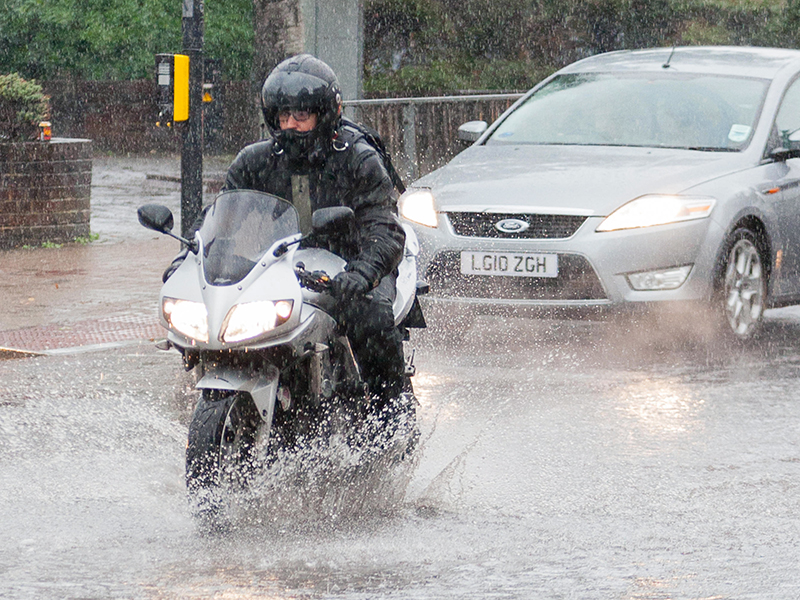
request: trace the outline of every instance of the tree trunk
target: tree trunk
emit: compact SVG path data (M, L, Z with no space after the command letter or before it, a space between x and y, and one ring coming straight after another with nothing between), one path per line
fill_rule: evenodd
M254 14L254 54L251 78L254 102L254 123L263 128L263 119L260 108L260 91L265 78L276 65L286 58L303 51L304 41L304 34L300 0L253 0Z
M282 60L303 51L303 27L300 0L254 0L254 57L252 77L255 82L262 83L270 71Z

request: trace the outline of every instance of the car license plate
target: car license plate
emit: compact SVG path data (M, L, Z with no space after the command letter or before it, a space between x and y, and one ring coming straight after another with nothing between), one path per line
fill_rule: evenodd
M468 275L485 275L523 277L545 277L554 278L558 276L558 256L554 254L540 254L461 251L461 273Z

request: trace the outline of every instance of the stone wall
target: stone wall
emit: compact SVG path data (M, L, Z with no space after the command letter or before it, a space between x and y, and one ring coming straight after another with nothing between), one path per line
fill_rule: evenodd
M77 237L90 235L90 196L92 161L92 141L83 139L55 138L48 142L0 143L0 248L5 249L30 245L40 245L44 242L58 243L72 241Z

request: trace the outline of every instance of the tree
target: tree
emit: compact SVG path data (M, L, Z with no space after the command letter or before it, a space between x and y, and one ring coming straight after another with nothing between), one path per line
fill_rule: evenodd
M303 33L300 0L253 0L254 52L251 80L256 83L263 82L269 72L282 60L303 50Z
M69 77L92 79L131 79L152 77L155 53L181 51L181 5L179 0L0 0L0 71L16 71L24 76L43 80ZM247 77L252 59L252 0L206 0L206 55L221 58L228 77L235 78Z
M47 114L49 109L47 96L43 94L42 88L34 82L25 80L15 73L0 76L0 142L7 141L23 141L34 139L38 131L38 124Z

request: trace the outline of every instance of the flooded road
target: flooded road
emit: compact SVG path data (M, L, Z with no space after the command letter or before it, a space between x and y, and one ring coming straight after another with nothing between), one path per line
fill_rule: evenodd
M232 534L218 538L200 535L190 519L184 495L183 456L191 398L176 355L157 352L147 343L103 351L0 361L0 598L332 598L595 598L599 599L792 598L800 596L800 536L796 507L800 482L800 390L800 314L795 308L771 312L766 340L749 350L710 350L633 334L616 325L482 318L474 326L463 345L443 349L418 336L416 389L422 406L423 444L402 504L388 510L377 497L345 517L316 512L279 511L243 520ZM370 497L368 488L349 492Z
M309 501L299 510L290 490L279 490L284 500L246 514L226 537L210 537L199 532L190 518L183 477L187 426L194 396L177 354L157 352L150 341L73 348L29 358L0 360L0 599L290 599L363 600L377 598L418 599L783 599L800 597L800 525L796 514L800 483L800 307L769 311L765 338L748 349L695 345L646 325L480 318L461 341L436 342L430 332L414 335L422 440L410 481L326 482L327 490L303 490L305 495L339 492L353 501L335 512ZM3 254L2 330L79 323L98 317L155 314L160 274L178 247L137 225L134 208L145 202L162 202L178 212L178 186L142 173L175 174L176 161L95 160L92 229L101 238L90 246L12 251ZM388 485L406 486L399 502L389 504L379 491Z

